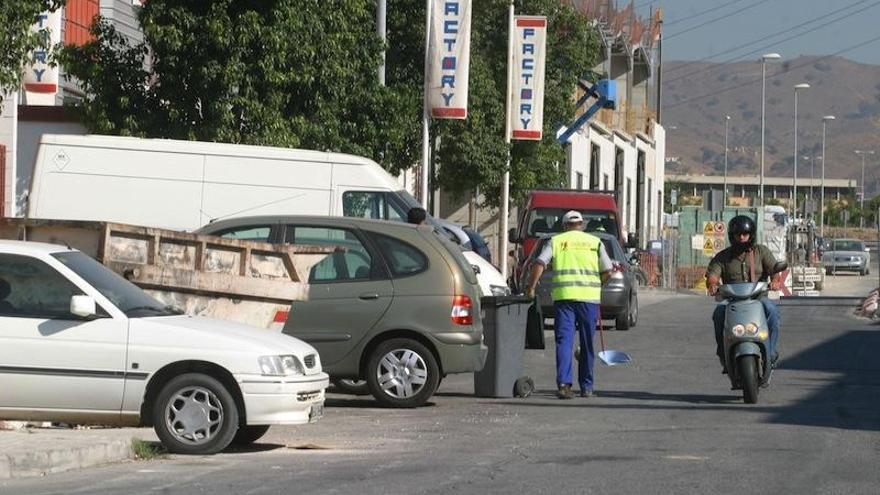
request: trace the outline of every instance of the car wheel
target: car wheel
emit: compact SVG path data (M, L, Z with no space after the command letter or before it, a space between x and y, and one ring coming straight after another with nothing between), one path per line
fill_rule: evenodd
M623 311L615 317L615 326L616 330L629 330L630 326L630 316L632 304L632 295L626 305Z
M405 338L394 338L381 343L374 349L368 361L367 370L367 381L372 395L385 406L400 408L409 408L421 406L432 396L439 384L439 367L431 351L422 344L414 340Z
M153 406L152 416L155 431L164 446L172 453L205 455L217 453L227 447L236 435L239 423L239 411L231 394L224 385L214 378L201 373L187 373L170 380L161 390Z
M258 440L266 434L270 427L269 425L246 425L244 426L240 426L231 443L238 446L250 445Z
M369 386L366 380L346 379L333 379L331 381L335 388L335 392L359 396L368 395L370 394Z
M826 268L826 272L825 270L826 276L828 276L832 275L832 269L830 268Z
M629 317L630 323L630 327L635 327L638 322L639 311L638 300L637 295L633 295L631 300L630 307Z

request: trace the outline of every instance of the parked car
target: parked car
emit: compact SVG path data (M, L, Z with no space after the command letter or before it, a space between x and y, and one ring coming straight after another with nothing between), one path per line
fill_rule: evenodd
M276 243L332 246L337 250L310 269L308 299L293 303L283 331L314 345L319 351L326 370L334 379L365 380L371 394L383 404L394 407L415 407L423 404L433 395L442 377L451 373L470 372L481 369L486 355L480 313L480 290L475 272L456 245L436 232L432 225L417 226L405 223L342 217L266 216L223 220L204 227L198 232L236 238L259 232L262 239Z
M833 239L828 244L828 248L823 252L822 259L827 275L831 274L838 271L853 271L858 272L861 277L870 273L869 267L870 263L870 252L863 241L856 239Z
M509 242L516 245L512 252L515 259L512 272L512 285L516 285L523 275L524 262L528 259L541 238L563 231L562 218L565 213L571 210L576 210L582 213L585 223L585 230L589 232L604 232L618 238L621 245L630 244L635 247L635 236L631 242L623 239L619 221L620 216L614 191L602 191L564 190L535 190L530 192L525 203L520 210L518 225L507 233Z
M170 309L100 263L77 250L50 244L0 240L0 419L36 420L80 423L152 426L168 451L187 454L214 454L232 443L247 444L259 439L272 424L301 424L316 420L323 414L324 392L329 383L315 348L297 339L269 330L223 321L183 315Z
M491 264L491 253L488 244L479 233L467 226L461 226L449 221L440 219L434 219L434 223L450 234L464 249L474 251Z
M638 283L634 273L628 263L628 259L616 236L607 233L593 232L604 244L607 254L611 259L614 267L610 280L602 286L600 311L603 319L614 319L616 330L627 330L638 323ZM545 317L555 317L555 310L548 286L551 277L550 270L546 270L540 279L536 294ZM536 246L527 259L520 284L521 287L526 287L528 274L535 259L550 240L550 236L540 238Z

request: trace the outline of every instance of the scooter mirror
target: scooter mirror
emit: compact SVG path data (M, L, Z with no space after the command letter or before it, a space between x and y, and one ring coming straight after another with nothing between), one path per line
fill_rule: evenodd
M788 263L784 261L778 261L774 264L773 269L773 274L776 274L785 271L788 267Z

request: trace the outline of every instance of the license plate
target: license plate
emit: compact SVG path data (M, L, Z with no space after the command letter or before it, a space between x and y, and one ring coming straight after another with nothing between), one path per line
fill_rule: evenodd
M323 417L324 413L324 403L322 402L320 403L312 404L309 416L309 422L314 422Z

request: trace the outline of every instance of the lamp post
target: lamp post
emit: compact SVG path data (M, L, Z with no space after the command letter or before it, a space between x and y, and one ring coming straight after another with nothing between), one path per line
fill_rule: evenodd
M876 152L873 150L855 150L856 154L861 156L862 160L861 188L860 211L861 211L860 218L860 228L864 228L864 211L865 189L865 161L867 155L872 155Z
M820 236L824 238L824 215L825 207L824 209L825 189L825 165L827 161L826 154L826 128L827 122L835 120L837 118L832 115L827 115L822 118L823 129L822 127L822 161L821 176L820 199Z
M728 189L727 184L728 162L728 136L729 122L731 117L729 115L725 115L725 139L724 162L723 191L723 207L727 207L727 191Z
M764 163L765 147L765 132L766 80L766 61L779 60L782 56L777 53L768 53L761 56L762 70L762 86L761 119L761 143L759 193L759 205L764 207L764 173L765 167Z
M797 142L798 136L798 123L797 119L798 109L798 90L810 88L810 85L806 83L801 83L794 86L794 162L793 185L793 190L792 194L793 202L793 216L795 220L797 219L798 209L797 184L798 150L798 146Z

